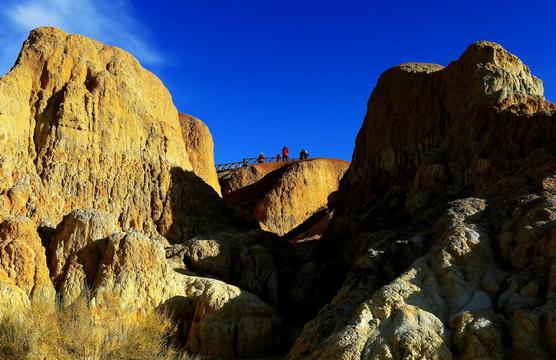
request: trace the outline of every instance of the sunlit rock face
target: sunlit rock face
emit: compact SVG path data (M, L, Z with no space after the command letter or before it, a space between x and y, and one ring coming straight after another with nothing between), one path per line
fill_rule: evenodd
M31 32L13 69L0 79L0 154L0 203L4 211L12 214L29 216L39 224L53 227L60 222L63 215L76 208L94 208L114 214L123 228L134 228L149 234L169 232L175 223L185 223L172 207L183 199L172 193L173 185L192 170L176 111L169 93L159 79L141 66L135 58L119 48L111 47L82 36L69 34L54 28L40 28ZM174 236L187 236L187 231L174 229ZM176 227L187 228L187 223Z
M556 214L556 110L556 106L543 98L542 84L519 59L494 43L481 42L471 45L459 59L446 67L429 64L404 64L385 71L369 99L367 114L358 136L352 162L341 184L335 214L320 243L315 258L315 287L323 292L322 299L333 298L303 330L289 354L288 359L395 359L410 358L465 359L552 358L556 352L554 286L554 238Z
M350 163L341 160L316 158L292 163L266 163L240 169L225 178L222 182L224 186L224 199L232 204L243 208L251 213L260 222L263 229L273 232L279 235L283 235L300 225L316 212L327 206L331 195L338 190L339 183Z
M180 121L170 95L159 79L145 69L127 52L78 35L71 35L54 28L40 28L31 32L13 69L0 79L0 292L1 313L22 310L38 300L54 305L56 289L61 304L68 306L84 295L95 306L111 306L129 314L140 314L159 309L176 314L182 327L180 339L185 348L203 355L232 358L273 355L284 342L283 323L276 310L251 292L216 279L203 277L185 265L183 252L174 252L182 243L196 236L215 239L215 234L238 234L256 227L256 222L226 205L220 197L214 166L212 138L206 126L192 116ZM244 286L262 293L268 288L256 282ZM237 284L243 280L225 273L220 277ZM241 278L254 279L253 271L246 267ZM277 273L273 263L265 263L266 273ZM237 250L243 247L241 236L232 240ZM248 246L254 246L263 241L256 234ZM236 262L236 251L229 260ZM277 282L267 287L276 290Z
M221 191L215 166L214 157L214 143L209 128L199 119L190 115L179 113L179 119L180 125L186 146L187 151L194 173L201 178L215 190L220 195Z
M76 210L65 218L54 237L58 239L64 234L70 234L71 242L51 247L59 252L62 248L66 257L58 257L56 264L61 263L62 272L58 284L61 299L66 306L87 293L93 306L111 306L126 314L136 314L140 320L140 314L157 309L165 311L182 325L181 340L186 348L198 354L225 358L263 356L273 354L284 341L282 321L275 310L256 296L239 288L215 279L201 277L189 274L182 261L175 262L167 259L164 238L151 238L132 230L114 232L105 238L106 230L112 228L113 221L105 215L86 210Z
M50 280L46 260L45 250L42 245L35 224L31 219L20 216L0 216L0 281L3 285L0 294L0 302L11 302L10 298L13 294L13 300L21 298L21 293L26 294L25 301L32 300L54 302L54 288ZM13 289L13 285L22 291ZM16 301L21 304L20 300Z

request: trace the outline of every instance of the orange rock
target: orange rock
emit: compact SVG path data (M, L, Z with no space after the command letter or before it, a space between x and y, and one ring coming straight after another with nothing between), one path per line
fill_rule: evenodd
M239 175L232 174L233 180L229 181L224 189L224 199L233 205L238 205L251 212L265 230L271 231L279 235L283 235L301 224L313 214L327 205L329 196L338 190L339 182L349 165L347 161L330 159L311 159L283 165L279 163L267 163L239 170ZM244 187L235 188L243 183ZM236 188L232 193L227 191ZM277 168L277 170L267 172L267 171Z
M179 116L180 125L188 154L194 173L200 177L208 184L220 195L221 191L215 166L214 159L214 145L211 134L208 127L200 120L190 115L180 113Z

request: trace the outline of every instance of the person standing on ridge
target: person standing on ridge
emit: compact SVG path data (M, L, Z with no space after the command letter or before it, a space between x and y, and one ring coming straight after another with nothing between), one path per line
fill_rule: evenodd
M281 162L281 155L278 153L276 157L276 162Z
M264 163L265 159L264 153L260 153L257 159L257 162L260 163Z
M290 161L289 160L289 150L287 146L284 146L282 150L283 163L284 162Z
M302 149L300 153L300 158L301 160L308 159L309 155L309 153L304 149Z

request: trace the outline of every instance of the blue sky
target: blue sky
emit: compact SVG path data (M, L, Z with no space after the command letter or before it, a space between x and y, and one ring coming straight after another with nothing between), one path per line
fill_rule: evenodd
M199 117L209 125L216 144L215 155L217 163L235 161L263 152L268 156L275 155L286 143L294 153L306 146L311 155L351 159L355 138L364 117L367 99L381 73L388 68L405 61L424 61L446 65L460 55L470 43L479 40L495 40L521 58L544 81L546 97L556 101L556 25L556 5L551 1L385 1L221 0L205 1L51 0L3 0L0 12L0 72L4 73L13 65L22 42L33 27L53 25L74 33L80 33L129 50L148 68L160 77L169 89L179 110Z

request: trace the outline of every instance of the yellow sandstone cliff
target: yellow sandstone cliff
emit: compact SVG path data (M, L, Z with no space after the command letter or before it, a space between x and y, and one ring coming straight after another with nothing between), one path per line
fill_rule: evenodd
M71 35L54 28L41 28L31 32L13 69L0 79L0 202L3 211L16 215L29 216L39 224L52 225L59 223L63 215L75 208L93 207L115 214L122 227L139 229L149 233L155 232L158 224L168 221L169 192L172 168L188 172L192 169L181 133L177 112L170 95L159 79L142 67L136 59L126 52L79 35Z

